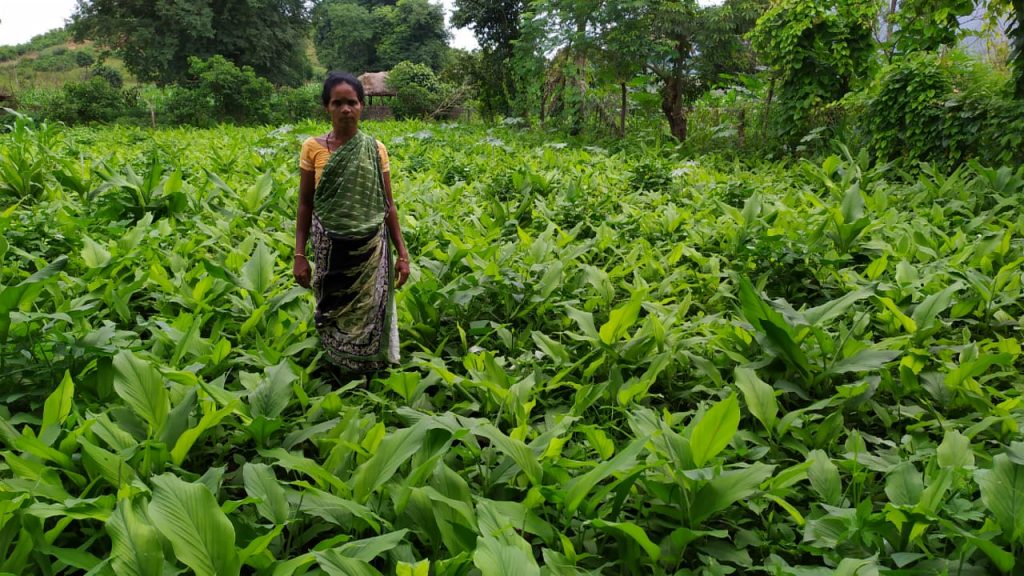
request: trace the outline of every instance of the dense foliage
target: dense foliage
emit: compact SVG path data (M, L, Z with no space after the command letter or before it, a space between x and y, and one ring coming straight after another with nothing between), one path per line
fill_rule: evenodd
M323 0L313 11L314 43L320 63L329 69L347 70L357 74L391 69L400 62L407 61L425 65L436 71L442 67L449 49L447 43L449 36L445 26L443 7L425 0L399 0L395 2L374 2L366 0Z
M910 179L856 151L790 165L693 162L640 135L605 148L501 128L393 123L364 126L390 147L396 195L414 264L411 283L398 293L404 362L369 382L338 380L322 370L309 296L290 279L298 144L326 127L146 131L121 127L71 130L18 118L0 143L0 572L126 574L192 571L198 574L730 574L990 574L1019 572L1024 543L1024 454L1020 332L1024 170L971 164L949 172L928 166Z
M38 52L50 48L63 45L70 39L70 35L65 29L55 29L33 37L27 42L18 45L10 46L0 46L0 62L4 62L12 60L25 55L31 52Z
M77 38L95 40L108 46L123 59L126 66L140 80L168 83L184 80L189 72L189 57L205 59L219 55L239 66L250 66L261 76L276 84L296 85L308 79L311 71L305 52L305 39L308 33L309 20L304 0L267 0L259 1L207 0L196 2L161 0L142 2L126 0L79 0L72 27Z

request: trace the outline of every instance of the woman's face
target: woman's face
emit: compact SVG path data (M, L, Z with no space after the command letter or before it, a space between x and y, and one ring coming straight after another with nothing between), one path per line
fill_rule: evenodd
M354 125L357 127L363 107L354 88L344 81L334 86L331 91L327 109L332 121L333 127L344 128Z

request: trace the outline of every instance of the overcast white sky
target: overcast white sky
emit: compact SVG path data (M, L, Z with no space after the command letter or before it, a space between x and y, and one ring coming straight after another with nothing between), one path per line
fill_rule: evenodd
M76 0L0 0L0 45L14 45L26 42L34 36L64 25L74 10L76 4ZM475 48L477 44L471 31L466 29L453 30L453 45L462 48ZM446 10L450 12L454 0L442 0Z

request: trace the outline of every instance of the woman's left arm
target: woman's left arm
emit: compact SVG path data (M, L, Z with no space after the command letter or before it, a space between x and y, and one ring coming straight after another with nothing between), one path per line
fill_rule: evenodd
M406 281L409 275L409 255L405 245L399 223L397 211L393 198L390 176L390 172L383 172L384 187L388 205L388 213L386 219L390 237L396 249L398 256L395 266L395 270L397 275L396 283L396 287L401 287Z

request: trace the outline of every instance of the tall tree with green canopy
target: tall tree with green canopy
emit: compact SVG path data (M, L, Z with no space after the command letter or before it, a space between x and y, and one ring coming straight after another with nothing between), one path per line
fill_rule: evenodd
M325 0L317 4L313 9L314 42L318 58L327 68L348 70L357 73L389 69L399 62L408 61L426 65L438 72L443 65L448 51L449 35L445 27L443 7L428 0L399 0L395 2L363 0Z
M661 107L673 136L680 141L686 141L688 126L688 105L715 84L723 73L751 71L754 65L754 60L742 38L765 8L766 0L727 0L723 5L702 7L694 0L604 0L594 14L596 44L610 47L603 59L621 84L641 66L656 79L661 99ZM582 30L592 29L587 24Z
M482 50L480 98L487 114L526 114L528 110L517 98L522 75L516 69L517 47L523 35L522 20L530 5L528 0L455 0L455 10L452 16L452 23L458 27L471 28ZM519 52L523 53L524 47L520 46Z
M978 0L987 3L987 7L990 14L997 22L1000 17L1005 18L1006 26L1006 32L1010 45L1010 64L1013 70L1014 86L1014 92L1017 99L1024 99L1024 0Z
M168 83L184 80L189 72L188 57L208 58L219 54L239 66L250 66L259 75L275 83L296 85L308 78L311 69L305 54L305 44L309 28L309 14L304 0L199 0L188 2L173 0L78 0L71 27L78 39L91 39L110 47L123 59L127 68L140 80Z
M357 73L376 70L376 52L375 47L376 21L369 8L353 0L322 2L313 9L314 43L317 57L322 65L329 69L353 71Z
M449 34L445 26L444 12L442 5L431 3L427 0L400 0L393 6L380 7L374 11L381 31L377 43L378 65L383 69L389 69L400 62L408 61L426 65L436 72L440 70L444 64L448 50Z
M779 88L780 118L780 134L791 141L803 135L809 116L823 105L837 100L860 84L869 82L877 48L873 33L877 25L880 6L876 0L779 0L763 15L749 36L759 56L771 69Z

